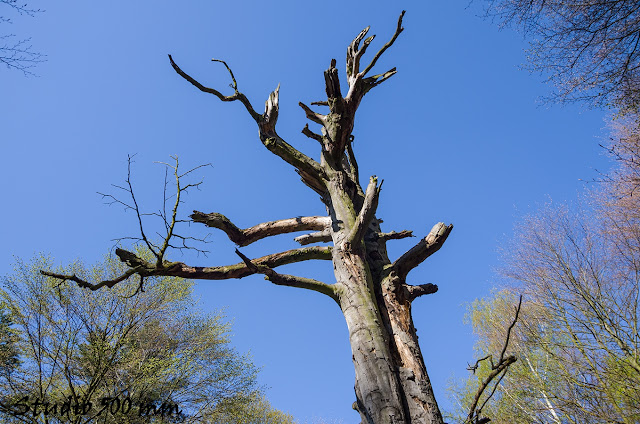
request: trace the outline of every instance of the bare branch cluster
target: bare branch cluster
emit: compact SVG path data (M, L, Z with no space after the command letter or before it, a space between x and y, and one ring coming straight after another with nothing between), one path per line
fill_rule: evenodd
M303 103L299 103L309 120L321 126L321 134L313 133L306 124L302 131L304 135L320 142L323 150L324 157L332 161L332 165L338 168L343 161L352 171L352 176L357 182L357 166L350 145L353 140L352 135L356 111L364 95L374 87L385 81L396 73L396 67L381 74L367 76L384 52L392 45L403 30L402 22L405 12L403 11L398 19L397 27L392 37L374 56L364 70L360 72L361 60L375 36L374 34L365 39L370 27L363 29L347 48L346 66L347 80L349 88L346 96L342 96L335 58L331 60L330 68L324 72L327 101L313 102L312 105L329 106L329 114L317 113ZM347 158L343 157L347 150ZM339 125L334 124L339 121Z
M491 404L484 408L484 413L499 422L605 422L634 423L640 416L640 329L639 248L640 232L637 196L611 197L598 193L598 197L590 197L584 209L550 206L521 223L516 241L508 251L503 272L511 280L507 287L489 298L473 303L472 320L482 350L499 351L514 293L523 293L527 300L521 311L518 324L511 333L510 352L518 356L518 361L503 379Z
M129 155L127 178L123 186L113 185L126 193L130 200L124 200L117 195L99 193L106 199L108 204L117 204L135 213L140 235L136 237L123 237L116 241L130 240L143 244L155 260L152 264L137 254L118 247L115 253L129 267L127 271L113 279L92 283L74 275L65 275L49 271L42 271L43 274L65 281L73 281L81 287L96 290L105 287L111 287L133 276L138 276L140 280L139 291L144 291L143 282L146 277L159 276L169 276L195 279L218 280L244 277L258 273L265 274L266 278L276 284L312 289L335 298L334 289L329 285L309 279L276 273L272 268L288 264L309 260L331 260L331 247L308 247L272 254L251 260L238 252L243 262L233 265L209 267L192 267L180 262L170 262L165 259L168 249L189 249L206 255L207 251L194 246L190 242L206 242L206 238L197 238L176 233L177 224L190 221L178 219L178 209L184 201L183 197L189 189L199 187L202 182L184 184L183 179L196 170L206 165L201 165L184 172L180 172L178 157L173 157L175 164L160 163L166 167L162 210L152 213L142 213L135 195L131 175L131 166L134 158ZM240 246L245 246L266 237L304 230L325 230L330 224L330 217L300 217L263 223L244 230L240 229L223 215L215 213L206 214L195 211L191 217L194 222L199 222L224 231L230 239ZM145 216L154 216L161 219L166 233L157 235L161 237L161 242L155 242L147 235L143 221ZM167 194L169 183L169 170L175 180L175 192L171 195ZM171 200L174 205L167 205Z
M33 75L31 69L40 63L45 61L45 55L35 51L30 43L30 38L22 39L17 39L14 34L5 34L0 36L0 63L5 65L8 69L14 69L20 71L26 75ZM0 6L7 6L12 11L20 15L24 15L32 17L43 10L31 8L25 3L19 3L18 0L0 0ZM11 24L13 20L5 15L0 14L0 24Z
M22 72L26 75L33 75L31 69L40 63L45 61L45 55L35 51L33 49L29 39L16 40L14 35L4 35L0 37L0 62L10 69L14 69Z
M550 81L558 87L556 100L565 101L582 100L599 105L605 105L609 102L637 103L640 98L639 86L640 76L640 4L634 0L581 0L577 1L513 0L490 0L487 14L499 20L505 25L511 25L525 32L532 39L528 66L532 71L548 73Z
M131 252L120 248L116 248L116 254L123 262L128 264L130 269L114 279L102 281L94 284L88 282L75 275L63 275L43 270L44 275L75 282L82 287L96 290L102 287L110 287L135 275L140 277L139 291L144 291L144 278L153 275L166 275L160 271L172 267L165 259L168 249L183 250L193 250L201 254L207 255L208 251L198 247L196 243L207 243L206 236L204 238L182 235L176 231L177 224L189 222L178 218L178 209L184 201L184 197L190 189L199 188L203 181L192 183L184 183L184 179L196 170L211 164L199 165L184 172L180 171L178 157L172 157L174 164L160 162L165 168L162 208L156 212L148 213L142 212L133 188L131 169L133 161L133 156L128 156L127 165L127 177L124 185L113 184L113 187L126 193L126 198L111 194L99 193L109 205L116 204L134 212L138 223L139 235L135 237L129 236L115 239L119 243L125 240L143 244L151 255L155 258L154 266ZM157 232L160 242L156 242L145 232L144 217L155 217L160 219L164 228L164 234ZM173 194L167 193L170 186L169 171L173 174L175 189ZM172 200L173 206L169 204Z
M371 232L382 184L372 176L365 193L359 183L359 172L352 146L354 138L352 133L357 107L366 93L395 74L395 68L378 75L368 76L384 52L392 46L402 31L403 11L399 16L394 34L375 54L369 63L361 71L361 61L375 36L365 38L370 28L365 28L347 48L347 77L349 88L347 95L342 96L335 58L324 73L327 101L312 102L312 105L329 107L329 114L319 114L300 102L309 120L322 126L322 135L313 133L307 125L303 130L304 134L320 142L322 146L322 164L300 152L281 138L275 130L279 111L279 87L272 92L266 102L264 113L259 114L244 93L240 92L234 73L226 61L211 59L225 67L231 80L232 94L226 95L216 89L205 86L181 69L169 54L169 60L174 70L183 78L201 91L213 95L223 102L240 101L258 126L260 138L265 147L295 168L305 184L321 195L326 203L328 196L329 172L345 172L350 185L356 214L345 241L347 245L359 245L364 239L384 241L411 237L411 231L383 233L378 230ZM319 258L317 252L303 248L275 254L247 262L242 255L243 263L224 267L191 267L181 263L168 262L165 258L168 249L193 249L201 253L207 252L193 246L191 242L207 240L184 236L176 232L176 225L184 221L177 218L178 208L186 191L202 183L183 184L182 179L198 168L180 174L177 161L174 157L175 164L166 164L163 205L160 211L147 214L141 212L132 185L130 156L125 186L114 186L125 192L128 200L109 194L102 194L107 201L134 211L138 222L139 236L122 238L117 241L130 240L143 244L155 258L154 265L123 249L115 251L119 257L130 265L131 270L117 279L93 284L84 281L75 276L58 276L92 289L113 285L133 275L143 277L151 275L185 276L205 279L240 278L257 272L264 274L273 281L285 281L270 267L286 263L312 259L328 259L325 248ZM194 211L190 220L221 230L238 246L245 246L266 237L300 231L315 231L295 238L302 245L331 241L336 228L331 225L345 225L334 222L331 217L299 217L263 223L244 229L238 227L222 214ZM408 299L435 292L438 288L433 283L410 287L404 283L407 273L440 248L453 227L438 223L424 239L393 263L393 267L403 283ZM164 226L164 234L157 234L161 242L154 242L145 230L142 219L146 216L159 217ZM171 196L167 195L169 170L173 174L176 190ZM298 284L307 287L314 285L300 278ZM319 292L327 292L323 283L318 283ZM167 206L172 199L173 207Z
M133 160L133 156L128 156L127 177L124 186L112 184L114 187L127 193L128 200L123 200L118 196L110 194L98 193L105 199L107 204L119 204L127 210L131 210L136 214L140 235L139 237L124 237L116 239L116 241L130 240L143 243L156 259L158 267L164 262L167 249L171 248L178 250L189 249L204 254L209 252L194 246L190 242L206 242L206 238L197 238L176 233L176 227L179 223L190 222L185 220L178 219L178 208L184 201L183 197L191 188L199 188L203 181L184 184L183 179L195 171L210 164L199 165L183 173L180 172L178 157L172 157L174 164L158 162L165 167L165 173L163 191L162 208L156 212L148 213L142 212L135 195L131 177L131 167ZM162 240L158 243L154 242L145 232L143 221L144 216L153 216L161 219L165 234L155 233ZM169 171L172 173L175 186L175 191L172 195L167 192L170 186ZM169 209L167 204L173 200L173 204ZM174 244L174 240L179 240L178 244Z
M601 145L618 164L611 172L604 176L603 181L607 182L612 193L614 193L619 203L624 202L623 198L630 198L637 197L640 186L640 111L629 111L623 116L614 119L611 123L612 134L607 145Z
M18 0L0 0L0 5L4 5L9 7L15 12L21 15L27 15L32 17L39 13L43 11L42 9L36 9L29 7L27 3L18 2ZM0 17L0 22L10 22L10 18L4 18Z

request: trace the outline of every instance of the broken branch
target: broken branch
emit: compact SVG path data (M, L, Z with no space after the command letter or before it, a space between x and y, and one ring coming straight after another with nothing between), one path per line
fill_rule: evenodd
M319 292L326 295L339 302L339 298L334 286L312 279L278 273L272 269L267 265L258 263L252 261L238 250L236 248L236 254L241 257L246 266L254 273L260 273L265 275L265 279L270 281L275 284L292 287L302 288Z
M388 79L397 73L397 71L395 67L382 74L375 75L364 79L365 86L368 90L380 84Z
M326 116L315 112L310 108L308 106L301 102L299 102L299 106L304 110L307 118L313 122L317 123L324 126L326 122Z
M382 184L377 185L377 176L372 176L366 190L363 205L359 213L355 223L351 231L347 240L352 245L359 243L363 238L376 211L380 192Z
M349 46L347 50L347 75L349 78L358 74L359 73L360 61L361 57L363 56L371 42L375 38L375 34L369 37L364 41L362 48L359 47L360 42L364 39L370 28L369 25L359 33L352 42Z
M332 239L331 235L331 231L327 228L325 230L308 234L302 235L293 239L301 245L305 245L318 242L330 242Z
M441 248L453 228L453 225L446 225L440 222L433 227L429 234L394 262L393 266L400 277L404 279L411 270L416 267L430 256Z
M305 126L302 131L302 134L323 144L323 138L321 135L317 134L310 130L308 124L305 124Z
M391 240L404 239L402 238L414 237L413 232L408 230L404 230L399 232L393 231L386 233L376 233L377 237L386 241Z
M418 297L424 295L436 293L438 290L438 286L431 283L420 285L413 285L403 284L403 287L406 291L406 295L407 299L411 302Z

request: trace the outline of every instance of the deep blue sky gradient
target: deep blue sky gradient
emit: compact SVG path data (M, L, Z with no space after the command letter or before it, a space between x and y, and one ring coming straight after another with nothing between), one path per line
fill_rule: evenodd
M374 52L392 35L400 10L407 9L403 33L375 68L381 72L396 65L399 73L366 96L357 117L354 146L364 183L372 173L385 180L378 211L385 231L408 229L423 237L438 220L456 226L443 249L410 274L409 283L437 283L441 291L414 302L414 318L429 372L442 406L449 407L445 389L453 374L461 378L474 355L471 329L462 323L467 303L490 292L499 262L498 250L508 242L518 219L548 200L572 199L609 164L598 144L606 134L604 113L573 106L545 106L537 100L549 90L541 77L518 70L525 58L523 37L479 18L478 4L467 8L468 0L431 2L317 2L129 1L91 2L32 2L47 11L33 18L16 18L13 26L0 26L0 32L32 37L32 45L49 59L35 69L38 78L0 69L0 141L3 148L0 273L10 273L12 254L25 259L40 251L50 252L61 264L79 257L93 263L112 248L116 237L136 235L135 215L116 206L105 206L97 191L117 193L110 185L124 182L127 154L136 154L132 178L144 210L152 212L161 206L163 170L157 163L177 154L185 169L210 161L213 166L197 172L206 179L201 191L192 191L183 207L183 218L193 209L222 213L243 228L268 220L326 213L316 194L303 185L290 167L271 154L259 143L256 126L239 103L225 104L197 90L173 72L166 55L170 52L182 68L205 84L231 94L229 77L222 64L209 62L212 57L226 60L234 71L239 86L259 112L270 91L281 82L279 134L302 151L318 159L318 145L299 133L306 121L297 101L308 103L324 98L323 71L334 57L343 70L346 46L368 24L378 36L369 51ZM234 323L233 343L263 367L261 379L274 406L292 413L303 422L353 423L359 419L352 409L354 375L346 327L337 305L317 293L273 286L257 276L241 280L197 283L197 293L205 310L224 308ZM239 262L232 245L221 232L212 232L209 257L175 253L168 258L196 265L219 265ZM290 236L281 236L241 249L249 258L297 247ZM333 282L330 263L310 263L286 267L283 271ZM417 242L417 238L389 242L392 260ZM191 225L192 235L207 234L205 227Z

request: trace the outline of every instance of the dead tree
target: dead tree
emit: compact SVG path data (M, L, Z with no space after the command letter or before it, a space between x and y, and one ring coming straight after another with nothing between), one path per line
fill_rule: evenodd
M284 140L277 132L279 88L272 92L266 102L264 113L258 113L245 95L239 91L234 75L225 62L219 60L228 70L234 91L230 96L205 86L183 71L169 55L170 64L180 76L203 92L211 94L224 102L240 101L258 126L260 140L268 150L292 166L307 186L319 195L327 210L327 216L308 216L263 223L242 230L221 214L193 211L192 221L223 231L239 248L270 236L303 231L308 233L295 238L302 245L329 242L330 246L309 246L252 259L237 251L243 262L229 266L199 267L166 260L164 256L172 236L172 229L162 245L147 244L157 259L151 263L122 248L115 253L131 267L128 274L109 281L90 283L74 275L55 275L94 290L104 286L112 286L127 277L137 275L143 280L146 276L160 275L209 280L240 278L259 273L274 284L313 290L329 297L339 305L347 323L356 375L354 408L365 424L443 423L421 352L411 314L412 301L420 296L435 293L438 288L435 284L411 285L406 282L409 272L442 247L453 227L439 222L414 246L394 261L388 259L386 241L413 236L410 231L382 232L376 213L382 182L372 175L364 189L360 183L358 165L352 148L354 121L359 104L368 92L395 74L395 68L374 75L372 71L378 60L403 32L401 12L394 35L375 54L365 67L360 63L375 36L367 36L369 28L362 30L348 47L346 60L347 94L343 95L334 58L324 74L327 99L310 105L328 109L327 113L321 113L300 102L307 118L321 128L316 133L306 125L301 133L319 143L321 152L319 161L306 156ZM278 273L275 268L282 265L309 260L331 260L335 271L335 282L329 284L312 279Z

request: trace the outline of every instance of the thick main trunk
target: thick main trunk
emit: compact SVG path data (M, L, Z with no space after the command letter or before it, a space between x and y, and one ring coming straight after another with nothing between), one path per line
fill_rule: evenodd
M438 408L422 357L412 320L410 299L404 294L403 282L392 269L386 250L386 241L375 235L380 233L379 222L374 216L362 240L353 245L345 242L357 220L357 209L362 208L362 197L357 195L345 174L339 172L334 174L328 185L330 197L328 207L332 221L332 236L334 244L332 256L338 291L339 303L345 317L349 333L356 376L355 389L357 399L354 408L360 413L363 424L444 424Z
M411 316L411 304L402 294L392 275L380 281L371 273L369 265L360 254L346 252L336 249L333 256L336 277L344 289L340 293L340 303L348 328L356 376L355 388L357 399L355 407L361 415L363 424L442 424L443 420L437 405L422 356Z
M335 273L338 280L344 282L344 289L340 294L340 304L347 324L355 369L356 377L355 387L357 400L355 408L361 415L364 424L391 424L408 422L405 418L402 389L399 384L391 356L388 334L384 325L366 264L358 254L338 251L334 254Z

